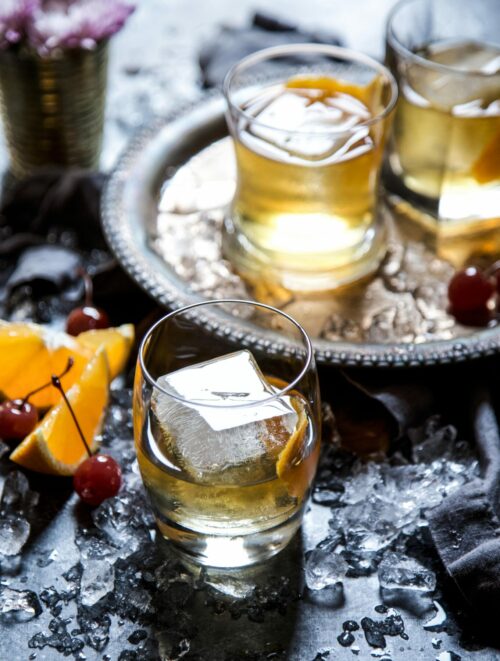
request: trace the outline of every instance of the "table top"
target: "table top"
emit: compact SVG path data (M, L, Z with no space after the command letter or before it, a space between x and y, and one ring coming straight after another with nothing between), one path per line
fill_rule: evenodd
M301 531L287 550L263 566L239 572L204 572L182 565L170 550L154 540L154 529L144 497L134 457L130 411L131 391L115 388L105 427L103 446L120 460L126 476L122 494L92 513L77 500L69 482L29 475L29 493L21 477L12 488L25 504L31 534L20 555L0 556L0 614L2 659L53 661L66 656L91 661L176 659L207 661L286 659L293 661L372 659L400 661L494 661L500 654L477 638L451 582L444 576L420 511L473 476L477 467L473 451L456 443L454 428L432 422L414 436L414 459L409 464L399 458L365 465L337 448L327 433L315 492ZM145 0L124 30L113 40L103 166L108 171L135 130L155 116L164 116L183 102L199 97L197 55L202 40L214 35L219 23L243 24L256 6L251 1L203 3L198 0ZM381 57L383 50L383 24L393 0L329 0L274 0L269 11L305 26L338 32L345 44ZM389 547L418 560L418 570L438 585L432 593L381 595L380 582L388 581L375 566ZM373 533L376 552L357 554L354 541L341 538L351 521L373 514L403 493L410 500L410 521L390 520L388 538L368 520L362 542ZM319 546L334 547L346 550L349 568L341 583L322 590L312 590L314 569L325 571ZM0 473L4 478L13 469L4 455L0 460ZM371 498L375 483L381 491L381 503ZM9 537L0 519L0 544ZM440 456L444 443L452 444L445 460ZM399 480L400 491L390 491ZM8 450L0 445L0 456Z

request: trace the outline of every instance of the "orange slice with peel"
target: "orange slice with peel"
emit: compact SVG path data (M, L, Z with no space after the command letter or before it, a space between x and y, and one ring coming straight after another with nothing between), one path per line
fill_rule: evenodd
M309 421L305 406L301 396L292 397L292 403L298 414L298 419L296 427L278 457L276 465L277 476L286 483L289 495L299 498L303 498L313 479L319 454L319 443L316 443L309 455L305 456L308 426Z
M471 174L479 184L483 184L491 182L500 178L500 130L493 137L486 145L477 159L474 163L471 169Z
M61 381L64 388L69 389L82 373L93 353L92 349L81 344L69 335L36 324L26 323L11 323L1 321L0 326L0 390L10 399L23 398L31 391L50 381L51 375L60 373L65 369L69 357L73 357L74 365ZM61 396L57 390L49 387L30 397L30 402L39 408L46 408L58 402Z
M367 106L373 113L380 104L381 100L384 82L381 76L375 76L368 84L364 85L357 84L346 80L323 76L295 76L286 81L285 88L293 90L309 99L313 103L318 101L324 103L329 98L339 94L343 94L351 96L357 99Z
M53 407L36 427L12 453L10 459L26 468L42 473L67 476L73 475L79 465L86 457L87 453L66 403L61 399L57 405ZM96 449L96 435L100 432L105 411L108 401L109 373L105 351L100 349L87 365L78 380L66 393L87 442L91 450Z
M129 357L135 335L134 324L126 324L118 327L84 332L77 336L77 341L83 346L95 351L101 347L105 350L108 361L110 372L110 379L112 380L121 373Z

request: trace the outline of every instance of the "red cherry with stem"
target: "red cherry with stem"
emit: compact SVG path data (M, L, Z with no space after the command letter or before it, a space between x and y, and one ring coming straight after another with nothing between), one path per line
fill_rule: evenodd
M481 271L475 267L472 266L457 272L450 281L448 289L448 296L452 312L455 314L467 313L483 311L487 310L488 303L494 293L494 287L490 279Z
M111 456L102 454L92 455L90 449L74 411L58 377L53 375L52 383L60 392L69 410L83 444L89 456L78 467L73 478L74 489L84 502L92 506L98 505L108 498L117 495L121 485L121 470L119 465Z
M0 437L4 439L20 440L26 437L34 428L38 421L38 411L36 407L29 402L20 399L8 400L0 404Z
M22 399L7 400L0 404L0 437L5 439L20 440L26 437L35 427L38 421L38 409L28 401L30 397L44 389L52 385L52 381L46 383L30 392ZM64 371L60 374L58 378L62 378L71 368L74 360L70 357Z
M116 495L120 489L121 483L121 470L118 464L111 456L103 454L98 454L88 458L80 464L74 476L73 481L75 490L84 502L92 506L98 505L108 498Z
M102 329L109 328L110 324L109 317L105 311L93 305L93 286L91 278L83 269L80 273L84 281L85 291L85 305L72 310L68 316L66 324L66 330L68 334L76 336L83 332L96 329Z
M109 318L107 314L104 310L91 306L85 306L73 309L68 316L66 327L66 332L72 336L76 336L83 332L96 329L102 329L109 328L110 324Z

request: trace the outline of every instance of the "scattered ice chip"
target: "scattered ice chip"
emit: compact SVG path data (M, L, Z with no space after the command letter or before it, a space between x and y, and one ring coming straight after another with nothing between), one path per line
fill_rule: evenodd
M7 476L4 481L0 505L0 511L5 511L13 513L22 513L29 516L39 500L39 493L30 490L28 480L24 474L17 470L13 470Z
M343 581L346 575L348 567L347 563L341 555L321 549L316 548L310 552L307 558L305 568L305 579L307 587L312 590L321 590L327 587L331 587L338 583Z
M349 551L358 552L375 552L387 547L396 536L400 526L400 513L393 503L373 495L363 502L359 502L341 511L346 539L346 547Z
M0 555L9 556L18 555L29 538L30 530L30 524L29 519L39 499L39 494L30 490L28 481L25 475L17 470L10 472L4 480L0 503Z
M393 606L397 606L411 612L419 617L423 617L433 609L433 603L430 597L436 586L436 577L434 573L421 565L413 558L398 553L387 552L378 568L378 576L382 598L385 603Z
M444 458L451 458L456 446L457 433L457 429L451 425L443 425L439 416L432 416L423 427L409 430L408 435L412 444L412 453L415 460L420 463L430 463L433 461Z
M265 379L251 353L247 351L240 351L165 375L159 379L159 384L172 393L189 401L182 402L160 392L155 393L153 403L152 433L159 443L165 443L175 458L192 477L199 480L220 478L225 481L223 473L229 469L259 462L270 456L277 456L296 427L299 417L288 395L267 401L276 391ZM257 404L246 408L234 408L234 404Z
M153 520L149 509L143 499L137 494L123 493L113 498L109 498L92 511L92 519L97 528L105 534L108 541L117 549L116 556L124 558L135 552L150 539L148 524L153 526Z
M42 610L40 603L36 594L30 590L22 591L17 590L4 586L0 586L0 621L4 623L17 622L26 622L38 616Z
M0 554L7 556L14 556L20 553L23 547L29 538L30 530L30 524L24 517L7 513L6 515L0 515Z
M83 605L88 607L92 606L108 594L113 591L114 585L114 567L105 559L99 560L95 559L84 565L81 581L81 600Z

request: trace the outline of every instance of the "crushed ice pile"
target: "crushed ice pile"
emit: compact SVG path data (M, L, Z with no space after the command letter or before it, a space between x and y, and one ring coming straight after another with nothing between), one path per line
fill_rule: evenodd
M477 475L478 463L469 443L457 439L457 432L454 427L441 425L438 417L432 417L422 429L410 431L407 445L379 463L362 461L332 447L325 453L319 470L313 495L314 502L331 508L330 535L321 544L341 553L349 565L348 576L367 575L375 571L386 550L404 551L406 542L418 528L426 526L425 511L439 504L444 498ZM308 562L316 562L314 555Z
M312 499L330 512L329 535L306 554L302 582L294 582L281 555L264 582L217 579L209 572L186 566L156 539L154 521L146 502L131 439L130 390L116 390L112 394L102 445L121 462L125 482L120 494L91 511L85 510L85 525L76 514L67 514L74 533L74 563L70 566L62 564L63 548L47 549L38 558L33 576L43 576L47 566L53 579L35 590L24 574L23 554L30 552L30 526L37 514L37 494L30 490L27 478L15 469L4 480L0 509L0 623L37 622L27 638L26 658L35 659L37 651L47 647L55 660L60 654L82 661L88 657L109 660L110 640L119 641L119 661L201 659L213 658L198 634L203 618L241 620L246 627L262 625L270 617L286 616L299 600L330 591L349 591L350 580L377 573L382 603L374 609L383 617L375 620L362 611L356 619L345 621L336 642L358 655L360 642L370 646L372 656L385 648L388 635L407 640L402 611L428 617L438 606L435 598L436 578L433 568L417 552L425 525L425 511L477 474L477 460L467 444L458 440L455 429L432 418L423 429L413 432L399 450L385 460L364 463L332 444L325 446ZM268 651L275 656L224 656L228 659L286 658L286 650L278 646ZM439 631L440 623L429 620L428 630ZM79 506L74 494L69 502L76 513ZM8 466L6 458L1 460L2 469ZM306 516L315 516L313 508Z

